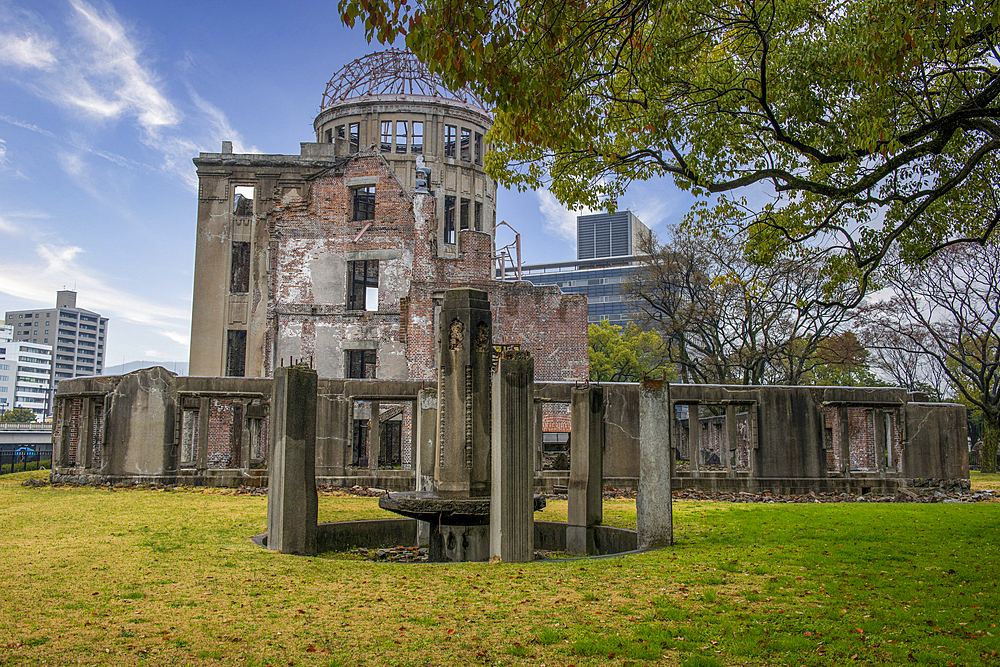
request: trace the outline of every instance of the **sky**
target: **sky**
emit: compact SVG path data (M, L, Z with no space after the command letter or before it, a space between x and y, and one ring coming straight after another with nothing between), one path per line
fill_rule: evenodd
M219 152L223 140L233 141L235 152L298 154L300 142L316 140L312 127L327 82L345 63L386 47L365 41L363 31L342 26L333 1L284 4L269 2L170 3L81 0L0 1L0 311L53 307L57 289L76 289L78 306L110 317L106 365L135 361L184 361L188 360L198 182L192 160L200 151ZM575 216L546 191L517 193L498 191L497 215L521 233L524 264L575 259ZM631 209L656 232L681 219L692 200L666 180L636 183L618 206ZM514 238L505 229L498 234L498 247Z

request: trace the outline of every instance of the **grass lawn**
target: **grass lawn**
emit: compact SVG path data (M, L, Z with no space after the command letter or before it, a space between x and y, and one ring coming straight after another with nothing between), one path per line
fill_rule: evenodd
M169 491L20 486L21 481L46 474L30 472L0 477L0 587L0 665L78 664L171 665L547 665L874 665L1000 665L996 565L1000 552L1000 504L808 504L762 505L682 501L675 503L676 547L637 556L532 564L387 564L330 558L299 558L258 549L248 538L265 528L266 497L197 490ZM320 497L320 521L384 516L373 498ZM607 501L606 523L625 526L634 522L634 501ZM551 502L540 518L565 519L566 502Z
M991 489L1000 491L1000 473L983 473L976 471L970 471L971 488L974 490Z

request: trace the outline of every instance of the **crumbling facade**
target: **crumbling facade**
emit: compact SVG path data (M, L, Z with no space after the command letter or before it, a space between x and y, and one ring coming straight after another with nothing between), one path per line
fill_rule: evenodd
M329 82L315 126L318 142L302 144L300 156L235 154L227 141L221 153L202 153L195 159L200 183L190 366L192 375L269 377L276 366L298 359L310 360L321 378L434 379L436 364L434 315L445 290L463 285L487 291L494 309L495 343L526 348L535 356L542 380L585 380L588 375L585 297L560 294L559 289L493 280L496 183L483 171L484 139L492 119L475 99L448 91L409 54L386 52L355 61Z

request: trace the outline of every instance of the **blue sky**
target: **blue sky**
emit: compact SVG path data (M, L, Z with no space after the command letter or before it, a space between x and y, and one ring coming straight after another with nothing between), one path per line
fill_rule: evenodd
M197 185L192 159L200 151L218 152L223 140L232 140L236 152L298 153L298 142L314 140L312 125L327 81L343 64L384 47L366 43L362 31L341 26L334 1L300 3L290 8L274 2L209 3L101 2L89 0L33 0L29 3L0 3L0 311L53 306L56 289L77 289L78 305L110 317L107 365L136 360L186 362L188 355ZM509 193L498 194L498 215L521 233L525 263L574 259L574 217L547 192ZM654 230L681 218L691 201L667 180L636 184L619 207L630 207ZM503 230L497 245L510 241Z

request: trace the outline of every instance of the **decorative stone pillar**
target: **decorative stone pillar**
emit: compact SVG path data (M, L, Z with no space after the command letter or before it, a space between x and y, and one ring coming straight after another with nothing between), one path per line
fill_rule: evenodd
M274 370L271 422L267 527L267 548L281 552L302 555L315 555L317 550L316 538L318 515L318 499L315 480L317 373L311 369L296 367L281 367Z
M643 549L672 545L672 502L671 489L673 456L672 445L669 441L671 428L669 393L669 386L644 386L640 388L639 418L640 422L639 468L639 483L636 508L637 518L638 548Z
M492 489L490 509L490 558L506 562L531 562L534 558L534 527L533 510L535 405L534 400L534 369L532 356L524 351L510 351L498 360L498 368L493 377L492 400Z
M594 537L594 527L603 521L602 492L603 474L603 459L605 439L604 426L604 390L597 387L573 388L572 397L570 471L568 490L567 554L594 554L597 550Z
M438 396L438 437L435 466L436 494L442 498L464 498L487 497L491 494L490 479L491 407L490 394L492 355L492 322L487 292L468 288L447 290L441 308L441 338L439 347Z

